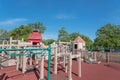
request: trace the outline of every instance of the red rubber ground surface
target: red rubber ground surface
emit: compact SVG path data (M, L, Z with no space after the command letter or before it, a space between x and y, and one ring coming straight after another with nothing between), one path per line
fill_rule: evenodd
M120 64L111 63L109 64L105 63L97 64L92 64L82 63L82 76L80 79L77 75L77 62L75 61L73 61L73 65L72 67L73 71L72 74L73 80L120 80ZM1 70L0 69L0 74L5 73L6 73L7 78L5 79L8 80L38 80L39 78L39 69L35 71L31 71L24 74L20 72L22 71L17 71L15 70L15 66L10 66L12 67L7 67ZM67 80L68 77L66 73L64 73L64 71L62 67L62 65L60 65L58 69L58 75L54 75L53 72L53 68L52 68L51 69L51 80ZM47 62L45 62L45 69L44 71L45 75L45 79L47 75ZM52 66L51 64L51 68Z

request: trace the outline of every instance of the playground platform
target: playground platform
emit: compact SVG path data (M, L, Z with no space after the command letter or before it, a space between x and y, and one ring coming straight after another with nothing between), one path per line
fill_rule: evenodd
M73 60L72 73L73 80L119 80L120 78L120 64L112 63L107 64L109 63L106 63L102 62L101 64L93 64L83 63L82 61L82 76L80 79L77 75L77 61ZM39 78L39 72L40 74L39 68L35 70L27 72L23 74L21 71L17 71L16 68L16 66L8 66L10 67L6 67L1 70L0 71L0 80L38 80ZM62 65L59 65L58 68L58 73L57 75L53 74L53 65L51 65L51 80L67 80L68 78L67 72L66 74L64 71L64 69ZM45 61L44 71L45 77L45 79L43 80L47 80L47 61Z

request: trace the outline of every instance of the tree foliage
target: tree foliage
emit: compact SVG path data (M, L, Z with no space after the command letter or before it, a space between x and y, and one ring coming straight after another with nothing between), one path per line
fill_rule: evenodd
M69 35L70 37L71 42L72 41L79 36L80 36L80 33L74 32Z
M0 39L8 39L9 37L9 32L7 30L0 28Z
M116 25L112 24L107 24L101 27L101 28L97 30L96 35L97 36L95 40L94 39L94 44L95 46L99 46L108 47L109 48L110 47L115 48L116 47L120 47L120 27Z
M62 41L66 41L64 42L69 41L67 42L72 41L74 41L76 37L77 38L79 36L85 40L86 44L86 46L88 46L89 47L93 45L93 41L87 36L79 33L78 32L74 32L70 34L68 33L64 27L62 27L59 31L58 40Z
M65 27L62 27L59 31L58 36L58 40L66 42L70 40L69 38L69 34L66 30Z
M86 46L89 47L93 46L93 42L88 36L81 34L80 35L83 39L84 41L85 39Z
M43 40L43 43L46 45L48 45L54 42L56 40L52 39L46 39L48 40Z
M39 33L44 33L45 29L46 31L46 26L43 26L45 25L41 22L37 22L35 23L31 23L27 25L30 26L30 29L31 27L34 31L35 29L39 30Z
M14 38L15 39L20 39L24 38L25 42L26 40L27 42L28 36L32 31L32 29L28 26L22 25L17 28L14 28L14 29L10 31L10 36Z

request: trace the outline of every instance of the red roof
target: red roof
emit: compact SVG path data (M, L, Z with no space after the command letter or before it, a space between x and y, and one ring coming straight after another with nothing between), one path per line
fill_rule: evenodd
M28 36L28 40L42 40L42 35L36 30L35 30Z
M79 35L74 41L75 42L83 42L81 43L85 42Z

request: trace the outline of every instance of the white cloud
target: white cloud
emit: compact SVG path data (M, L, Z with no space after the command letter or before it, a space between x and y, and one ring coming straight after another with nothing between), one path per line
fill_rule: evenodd
M3 21L0 21L0 25L15 25L17 23L23 22L28 20L24 18L14 18L16 19L11 19Z
M57 14L56 17L58 19L72 19L77 18L75 16L68 14Z

